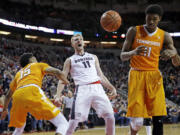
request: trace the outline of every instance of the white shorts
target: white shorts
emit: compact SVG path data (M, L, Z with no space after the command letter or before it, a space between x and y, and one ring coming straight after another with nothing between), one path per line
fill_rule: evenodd
M77 86L74 97L74 99L71 114L71 119L76 119L80 121L81 122L87 120L89 112L89 111L91 107L95 109L99 117L101 117L105 114L114 114L113 109L109 99L106 94L101 84L91 84L89 85L85 85Z

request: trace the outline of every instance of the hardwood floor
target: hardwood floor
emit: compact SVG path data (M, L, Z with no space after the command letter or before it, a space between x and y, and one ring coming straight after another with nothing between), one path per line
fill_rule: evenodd
M105 128L103 127L98 127L96 128L84 130L79 130L72 135L105 135ZM164 135L180 135L180 124L165 124L164 127ZM116 126L116 135L128 135L129 129L128 127L122 127ZM24 134L25 135L53 135L56 133L52 132L43 132L39 133L35 132L36 133L32 133ZM145 127L143 127L138 134L139 135L146 135L146 132Z

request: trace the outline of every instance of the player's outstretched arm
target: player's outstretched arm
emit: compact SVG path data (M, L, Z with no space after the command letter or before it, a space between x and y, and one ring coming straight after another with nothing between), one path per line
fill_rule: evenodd
M4 104L3 111L1 115L1 120L4 120L5 119L7 114L8 114L8 106L14 92L11 90L9 90L6 95L5 98Z
M69 84L69 82L66 77L62 71L58 69L53 67L50 67L46 69L45 72L47 74L54 75L55 76L65 84Z
M67 58L64 64L63 68L63 72L66 78L67 78L68 75L70 71L71 61L69 58ZM58 83L56 97L59 98L61 97L62 90L64 89L64 85L62 81L60 79Z
M117 94L116 89L109 81L105 76L102 71L100 67L99 61L96 55L94 55L96 64L96 67L97 73L101 80L102 85L106 88L110 90L111 90L111 95L112 99L114 96L115 98Z
M131 59L131 57L135 55L139 55L144 56L145 53L147 53L147 51L146 47L142 45L143 46L140 46L135 49L130 51L132 45L135 37L136 35L136 28L134 27L130 27L127 32L125 41L124 42L120 56L121 60L124 61L129 61L127 60Z

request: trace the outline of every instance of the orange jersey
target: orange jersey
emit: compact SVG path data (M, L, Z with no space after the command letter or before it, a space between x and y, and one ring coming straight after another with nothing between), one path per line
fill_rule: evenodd
M31 63L27 65L18 72L15 77L10 84L10 88L13 92L14 91L18 88L28 84L35 84L41 87L42 85L42 81L45 74L45 72L44 72L46 68L51 67L48 64L44 63Z
M148 32L145 28L145 26L141 25L143 26L136 26L136 34L132 47L132 49L138 48L137 47L142 45L147 47L147 54L144 54L144 56L137 56L137 55L132 57L130 61L130 66L135 69L140 70L158 70L159 64L159 60L160 52L162 48L164 39L164 31L158 28L157 29L156 31L152 33L148 33Z

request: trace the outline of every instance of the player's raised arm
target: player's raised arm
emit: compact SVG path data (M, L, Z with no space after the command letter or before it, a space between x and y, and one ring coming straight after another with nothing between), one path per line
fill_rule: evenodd
M130 27L127 32L125 41L124 42L122 49L121 54L120 56L122 61L126 61L130 59L132 56L137 55L145 55L143 54L147 52L147 51L146 47L142 45L143 46L140 46L135 49L130 51L132 45L135 37L136 35L136 28L134 27Z
M94 55L95 59L95 61L97 73L101 80L102 85L108 89L111 90L111 96L114 97L117 95L116 89L109 81L103 73L100 67L99 61L96 55Z
M48 74L50 74L55 76L60 80L64 83L62 84L68 84L69 82L66 77L62 71L56 68L52 67L47 67L49 68L45 69L45 73Z
M67 77L70 71L71 61L69 58L67 58L64 64L63 68L63 72L65 76L66 77ZM61 97L61 93L64 88L64 85L62 81L60 79L58 83L56 97L59 98Z

